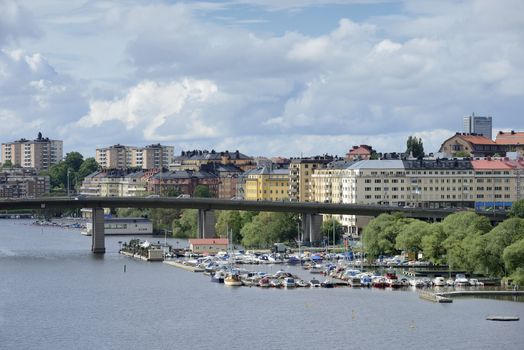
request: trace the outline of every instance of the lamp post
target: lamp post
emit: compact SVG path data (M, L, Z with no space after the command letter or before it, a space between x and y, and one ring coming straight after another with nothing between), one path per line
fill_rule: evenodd
M67 171L67 196L70 197L70 168L68 168Z

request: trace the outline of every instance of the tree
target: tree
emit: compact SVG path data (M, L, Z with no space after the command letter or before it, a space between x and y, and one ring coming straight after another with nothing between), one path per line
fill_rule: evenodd
M524 269L524 239L521 239L512 244L504 249L503 256L506 267L509 272L514 272L518 269Z
M233 243L240 243L242 239L241 231L243 224L241 215L239 211L218 211L217 217L216 232L218 236L224 237L228 237L228 229L231 230L232 234Z
M192 238L197 237L198 210L194 209L185 209L182 213L179 219L174 219L172 223L173 237L178 238Z
M77 186L82 183L82 182L85 178L87 176L91 174L99 169L99 165L98 164L94 158L90 157L91 158L86 158L80 166L75 176Z
M397 214L382 214L373 220L364 228L363 237L362 237L366 254L371 258L376 258L381 255L394 255L398 253L398 251L395 247L396 238L404 226L412 220L404 218L401 214L395 213Z
M2 164L2 168L11 168L12 166L12 161L8 159L9 160L7 160Z
M469 152L462 150L463 151L458 151L453 155L456 157L462 158L471 157L471 154Z
M428 260L437 265L440 265L446 263L446 250L443 244L444 241L447 237L440 222L435 224L431 224L431 229L429 234L422 237L421 245L424 257Z
M344 231L343 227L338 220L332 218L322 222L321 228L321 232L323 236L324 237L328 237L328 241L331 241L333 236L333 227L335 230L335 242L331 243L334 245L341 240L341 239L343 235Z
M416 158L425 156L424 155L424 149L423 144L421 138L417 138L413 136L409 136L407 142L407 148L406 153L410 153Z
M294 214L286 213L273 213L263 212L253 217L252 221L245 224L241 229L242 241L242 246L250 248L267 248L274 243L279 242L287 242L294 241L297 234L297 229L298 219Z
M524 218L524 199L522 199L518 201L513 203L510 211L508 214L509 217Z
M507 275L506 266L503 257L504 250L515 242L524 238L524 219L515 218L511 218L505 220L497 225L488 233L482 237L479 248L476 253L478 264L484 268L488 273L494 276Z
M491 225L488 219L473 212L460 212L448 216L443 220L442 225L443 231L447 238L444 240L443 245L446 250L448 262L453 268L459 268L471 271L475 269L476 265L476 255L474 254L478 236L483 235L491 230Z
M209 189L209 187L205 185L197 185L193 193L193 197L202 198L210 198L211 196Z
M70 169L75 172L77 172L80 168L84 161L83 159L83 155L78 152L74 151L66 154L66 156L63 161L65 163L66 167Z
M431 224L423 221L417 220L413 220L406 225L402 227L402 229L396 238L395 248L409 253L414 253L415 258L419 252L423 250L422 245L422 241L423 237L430 235L432 233L432 229Z

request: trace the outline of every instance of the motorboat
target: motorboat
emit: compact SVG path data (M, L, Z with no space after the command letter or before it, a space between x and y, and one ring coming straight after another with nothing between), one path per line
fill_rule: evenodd
M278 288L282 287L282 283L281 280L277 279L271 279L270 282L270 287L277 288Z
M372 281L372 286L376 288L385 288L386 286L386 279L382 276L375 276Z
M267 288L270 287L270 279L268 277L264 277L259 280L258 285L263 288Z
M450 278L446 280L446 285L449 286L454 286L454 280L451 278Z
M347 281L348 281L348 285L354 288L358 288L362 286L361 283L361 278L355 276L351 276Z
M312 265L310 269L309 268L310 273L315 274L320 274L324 272L324 267L320 264L316 264Z
M220 283L224 283L226 277L227 277L225 272L223 271L216 271L216 272L211 274L211 282Z
M434 278L433 281L432 280L434 286L445 286L446 284L446 279L445 281L444 277L438 276Z
M310 282L310 286L316 288L317 288L321 287L321 283L320 281L316 279L312 279Z
M397 275L393 272L387 272L385 276L385 283L386 287L394 288L394 289L402 287L402 284L398 279Z
M242 282L239 275L237 274L229 274L224 280L224 284L230 286L241 286L242 284Z
M296 284L294 278L288 277L286 278L284 278L283 282L282 280L282 285L286 288L295 288L296 286Z
M321 287L324 288L334 288L335 286L335 284L332 279L328 278L321 283Z
M466 278L464 274L457 274L455 278L454 285L457 286L461 287L462 286L469 286L469 282L467 278Z
M307 282L303 280L299 279L297 279L296 282L296 286L299 287L307 287L311 285Z
M479 281L480 280L476 279L472 278L473 279L469 279L469 284L472 286L484 286L484 283Z
M370 276L368 275L362 275L360 278L360 283L362 287L371 287L372 285L372 280Z

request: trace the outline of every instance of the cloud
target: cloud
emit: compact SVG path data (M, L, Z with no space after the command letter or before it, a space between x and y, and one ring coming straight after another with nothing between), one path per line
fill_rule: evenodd
M91 128L104 127L107 122L115 120L120 122L123 127L128 130L141 130L143 139L150 141L167 141L210 137L217 136L218 129L205 121L199 112L199 106L217 93L218 88L212 81L202 80L185 79L166 83L159 83L151 81L144 81L131 88L123 98L114 100L95 100L90 103L90 112L73 125L72 129L81 128ZM176 125L176 128L165 128L166 125Z
M24 37L38 37L38 30L31 12L13 0L0 0L0 47Z

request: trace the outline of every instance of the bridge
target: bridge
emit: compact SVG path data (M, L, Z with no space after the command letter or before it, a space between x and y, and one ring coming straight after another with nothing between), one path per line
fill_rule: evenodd
M443 209L400 207L396 206L302 202L289 202L230 200L207 198L163 198L109 197L50 197L0 200L0 210L33 209L47 209L60 208L64 209L85 208L92 208L92 253L105 253L104 224L104 217L103 208L160 208L183 209L198 209L198 237L203 238L215 236L215 221L214 210L266 211L271 212L288 212L301 214L303 236L311 242L320 240L319 234L322 221L322 214L352 215L371 216L375 217L383 213L390 213L399 212L408 217L414 218L439 220L460 210L457 209ZM478 212L496 222L504 220L506 216L505 212Z

